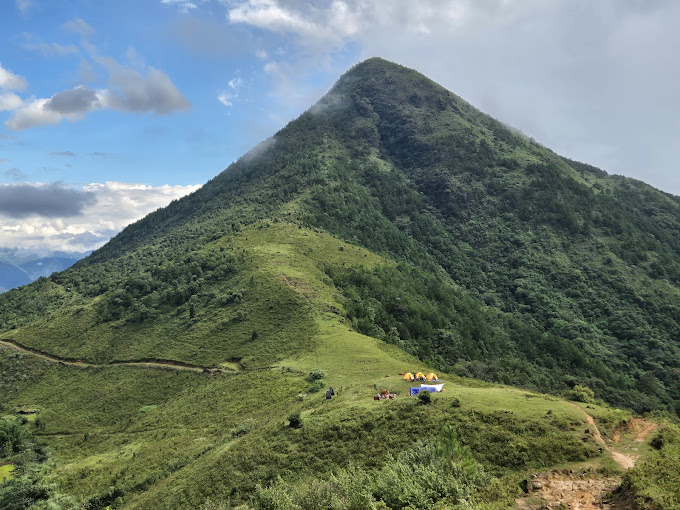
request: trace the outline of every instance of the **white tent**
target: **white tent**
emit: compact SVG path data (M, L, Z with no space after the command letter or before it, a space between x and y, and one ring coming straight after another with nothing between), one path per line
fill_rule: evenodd
M419 386L422 388L427 389L431 391L441 392L443 387L445 383L441 383L441 384L432 385L422 384Z

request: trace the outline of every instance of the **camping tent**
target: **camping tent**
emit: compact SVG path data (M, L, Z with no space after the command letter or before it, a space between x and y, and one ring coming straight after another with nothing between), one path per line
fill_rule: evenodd
M439 383L441 384L431 385L421 384L421 390L425 390L426 389L430 391L431 392L441 392L443 387L445 383Z
M429 383L429 381L438 380L438 378L436 374L433 372L431 372L427 374L426 379Z
M411 381L414 380L414 376L410 373L406 373L404 376L403 380L407 381Z
M425 375L421 372L417 372L419 373L416 373L415 378L418 379L424 380L425 379Z

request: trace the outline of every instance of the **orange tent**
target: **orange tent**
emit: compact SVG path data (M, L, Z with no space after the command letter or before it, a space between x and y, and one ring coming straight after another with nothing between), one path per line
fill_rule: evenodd
M410 373L406 373L404 376L403 380L407 381L411 381L414 380L414 376Z
M421 372L417 372L415 376L416 379L425 379L425 375Z
M438 380L438 378L436 374L432 372L431 372L427 374L426 379L428 381Z

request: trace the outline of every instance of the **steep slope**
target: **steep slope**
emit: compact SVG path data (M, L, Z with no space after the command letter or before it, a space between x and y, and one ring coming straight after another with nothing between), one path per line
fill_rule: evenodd
M43 447L19 440L1 461L23 466L10 486L0 488L0 504L18 495L68 504L86 502L89 508L216 508L207 497L231 507L245 502L264 509L304 499L343 509L343 498L356 494L355 508L365 508L372 497L394 508L476 504L508 508L519 494L519 482L531 473L555 467L618 473L612 458L614 430L621 431L632 415L596 404L585 383L600 397L632 409L677 409L680 392L673 378L680 365L678 346L680 201L649 187L563 158L513 132L416 72L376 58L352 68L319 103L195 192L127 228L106 245L71 268L0 296L0 414L29 413L23 430L51 446L47 464ZM443 367L447 390L431 406L406 397L410 385L398 372ZM555 397L459 378L456 374L563 393L591 402L581 410ZM641 478L628 477L631 487L651 478L670 501L678 492L649 467ZM608 445L599 444L583 411L593 415ZM396 401L373 401L373 395L382 388L398 392ZM206 372L165 368L174 363L206 368ZM329 385L340 391L329 403L322 396ZM302 429L290 427L299 412ZM654 459L644 444L638 454Z
M165 316L189 316L193 299L201 308L214 306L220 292L249 291L250 283L239 280L239 248L214 254L206 247L220 239L229 239L244 226L265 218L299 222L423 270L404 278L417 281L435 274L435 285L466 291L484 316L500 316L504 333L476 331L442 311L414 324L407 317L419 313L418 307L389 306L376 315L368 302L385 289L363 287L345 298L355 303L347 309L362 332L400 345L427 361L467 375L559 392L580 381L611 402L640 410L660 408L678 409L680 394L673 375L680 367L680 289L680 201L642 183L617 176L560 157L500 124L418 73L378 58L357 65L316 105L193 194L127 228L108 244L45 287L40 298L51 313L70 316L88 310L87 321L69 319L68 331L57 331L37 344L36 333L47 322L59 329L52 316L32 312L26 301L32 289L7 297L0 320L13 339L44 349L53 344L60 354L106 359L134 356L175 358L194 363L216 364L224 344L215 345L213 331L194 327L194 333ZM244 347L251 331L232 326L228 336ZM341 271L332 275L347 294L349 273ZM428 298L419 291L406 290L414 304ZM218 285L215 296L208 293L206 283ZM54 343L54 336L70 339Z

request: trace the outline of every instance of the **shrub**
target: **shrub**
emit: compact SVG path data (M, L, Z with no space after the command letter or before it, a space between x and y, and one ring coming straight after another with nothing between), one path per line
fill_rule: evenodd
M431 403L432 399L431 394L429 391L420 391L417 396L419 400L419 402L423 404L427 404Z
M292 412L288 417L289 425L290 428L301 428L302 426L302 422L301 418L300 413L296 412Z
M320 369L314 369L309 375L309 379L313 381L321 380L326 377L326 372Z
M325 386L324 382L321 380L314 380L308 389L308 393L314 393L318 392L324 388Z
M587 386L583 385L575 385L572 390L567 393L567 397L571 400L586 403L592 403L594 400L594 391Z

